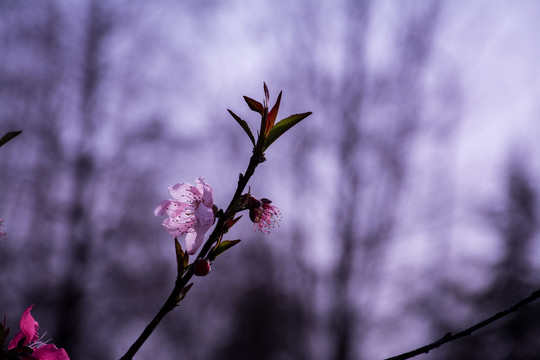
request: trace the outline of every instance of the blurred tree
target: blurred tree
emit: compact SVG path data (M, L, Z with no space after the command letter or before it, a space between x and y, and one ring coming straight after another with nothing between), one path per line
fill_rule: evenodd
M112 20L97 1L90 1L82 35L80 81L78 93L80 119L71 135L73 150L67 157L70 164L65 171L72 190L66 205L68 249L64 259L69 269L60 288L59 299L54 302L58 309L58 332L55 340L68 350L72 357L80 357L81 326L84 315L84 300L86 295L89 272L89 263L93 248L96 244L96 233L92 221L92 211L96 206L96 198L94 194L99 191L96 187L96 156L93 148L99 143L96 131L100 122L99 116L100 104L100 88L103 84L106 69L102 63L104 43L112 29ZM58 134L50 134L49 139L57 138Z
M344 194L335 205L338 234L338 255L334 278L335 292L334 307L331 320L334 348L333 360L346 360L360 356L351 344L363 341L358 329L362 328L362 315L355 310L358 298L351 289L351 281L353 277L366 275L355 271L354 264L358 261L365 265L363 258L364 252L356 250L363 245L360 233L364 231L358 220L364 201L360 196L361 188L367 185L363 180L363 170L358 159L359 148L365 145L365 134L362 130L366 104L367 84L366 54L367 48L367 37L371 6L370 2L347 2L347 19L345 72L342 87L342 95L341 134L338 140L339 178L343 180L340 191Z
M133 106L121 108L112 105L111 98L124 105L133 95L129 86L144 88L145 79L141 77L126 79L118 75L121 71L141 73L146 63L111 57L112 45L118 40L119 30L140 20L132 9L119 15L118 4L107 4L97 1L85 1L78 3L43 2L30 5L16 2L2 3L0 53L3 58L0 64L0 116L3 126L25 129L18 146L6 149L0 159L0 206L3 216L10 217L10 239L0 245L2 273L9 275L0 277L0 305L6 313L15 313L32 303L56 344L66 348L72 358L85 359L109 358L117 340L111 335L152 312L146 305L159 299L149 299L146 293L164 288L173 276L162 259L163 254L150 239L155 233L146 223L153 220L151 204L155 203L156 160L170 151L196 145L192 139L172 136L165 132L164 119L160 111L149 101L143 112Z
M316 216L331 217L329 233L324 232L323 224L299 228L300 240L296 245L306 256L307 263L317 268L318 264L309 261L313 246L311 236L318 236L325 244L321 246L330 254L334 267L330 276L319 268L314 271L320 275L319 319L329 316L325 330L312 329L326 340L316 344L314 356L318 358L341 359L361 358L366 353L364 345L373 349L376 345L364 344L364 339L387 325L386 320L373 315L388 279L383 276L394 264L387 262L387 254L397 242L394 230L403 225L401 201L405 190L409 190L416 178L411 172L411 163L417 160L416 147L435 131L435 147L440 154L449 150L441 144L456 126L456 111L448 111L454 107L459 108L459 89L455 89L455 74L446 74L442 87L437 79L435 88L445 87L446 93L437 95L437 106L425 104L433 98L427 79L433 74L432 58L443 6L437 1L386 6L379 3L350 1L337 8L319 4L301 3L290 16L291 28L287 44L293 51L285 51L290 72L280 74L296 100L292 103L313 103L317 107L309 126L296 134L291 148L283 152L290 155L289 174L293 176L294 200L313 205L308 213L295 213L297 221L310 225ZM420 201L408 192L406 201L416 204ZM327 22L336 17L340 18L339 22ZM379 54L388 51L385 58ZM442 111L448 116L439 116Z
M300 293L309 294L310 290L309 273L298 264L295 254L286 254L278 258L270 252L268 247L261 243L255 244L243 244L248 247L242 253L241 262L234 262L239 268L240 273L245 272L246 276L240 287L236 289L228 287L228 291L233 290L233 295L235 299L231 314L231 326L222 349L218 349L214 353L213 359L311 359L307 342L311 325L312 311L312 299L308 296L301 297ZM296 283L295 289L290 289L290 283ZM257 239L246 239L246 242L252 241L256 243Z
M0 306L7 313L16 313L32 302L49 315L39 316L43 325L59 319L58 328L48 332L77 359L108 358L119 353L151 317L174 279L170 241L154 240L156 224L149 207L163 196L163 182L189 180L189 165L211 170L217 179L241 170L225 162L226 145L235 163L244 151L242 133L233 126L216 124L215 118L229 118L223 108L207 106L217 93L233 93L231 78L237 83L278 79L285 83L283 106L315 111L314 118L268 154L267 175L256 178L252 186L264 184L293 204L288 215L300 222L280 230L282 239L256 253L237 250L216 262L216 269L199 287L197 283L180 311L167 320L143 350L140 358L153 358L158 351L163 359L234 357L337 359L361 359L370 345L368 332L383 328L377 308L386 280L387 254L397 242L394 232L401 222L403 194L412 180L410 164L418 139L424 129L425 108L430 106L426 84L441 13L439 1L398 4L349 1L336 6L306 1L292 5L268 3L247 6L241 0L225 6L215 1L179 3L108 3L96 1L31 3L0 1L0 117L3 125L24 129L24 135L0 153L0 211L8 220L10 239L1 245ZM449 120L438 135L440 141L454 124ZM451 107L456 104L444 94L439 97ZM167 118L180 112L188 121ZM293 6L297 8L288 19L282 15ZM216 191L216 197L227 198L226 191ZM154 196L155 184L160 184L160 196ZM318 263L321 252L329 263Z
M371 19L369 2L350 2L347 11L348 20L347 25L345 70L338 99L341 99L341 133L338 143L339 174L341 195L336 205L336 227L339 231L339 250L334 277L335 295L332 325L335 346L332 360L358 359L362 357L362 340L376 319L370 318L370 314L377 302L377 289L382 285L381 272L385 265L385 252L389 250L394 230L397 225L398 204L407 178L411 152L416 137L421 130L420 123L422 115L424 91L422 81L429 64L434 35L436 33L440 6L439 2L431 2L420 7L411 6L396 30L395 64L386 71L373 70L367 64L367 35Z
M507 308L528 295L540 286L533 263L535 260L531 255L537 247L538 220L538 191L523 160L514 155L509 162L507 176L505 205L501 208L495 204L487 213L487 218L499 235L501 242L501 256L493 267L491 285L486 289L478 293L467 293L457 283L449 287L449 295L454 297L458 302L470 307L479 318L485 317ZM474 335L447 346L443 351L437 352L437 358L495 359L531 360L540 358L540 346L537 340L540 335L540 327L537 320L540 316L540 308L536 303L528 306ZM435 324L436 333L443 333L456 330L455 321L441 313L437 313L432 316L437 320Z

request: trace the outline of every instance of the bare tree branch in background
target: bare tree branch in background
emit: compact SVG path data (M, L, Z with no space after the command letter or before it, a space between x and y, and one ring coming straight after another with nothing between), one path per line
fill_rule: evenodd
M437 358L457 358L465 356L469 359L505 359L509 357L518 360L528 360L537 359L540 349L535 340L540 334L540 327L536 320L540 315L540 308L532 306L521 308L539 297L538 290L530 296L525 297L531 290L540 287L536 271L533 265L534 259L531 254L535 253L535 242L539 227L538 210L538 191L526 161L522 154L515 152L509 158L507 168L504 203L500 205L496 202L490 203L488 209L483 211L483 215L499 237L502 251L499 259L492 267L488 284L485 290L477 293L470 293L457 284L448 284L443 296L454 299L470 308L473 312L483 314L496 312L510 303L517 302L514 306L474 326L475 330L503 317L507 318L488 329L482 334L466 339L437 353ZM435 331L444 332L455 326L455 320L433 308L431 317ZM521 311L510 317L505 316L519 309Z
M448 333L436 341L409 352L386 359L387 360L403 360L412 358L422 354L426 354L442 345L459 339L468 336L472 336L473 333L521 309L525 306L540 298L540 289L534 292L529 296L521 300L509 308L499 312L488 318L473 325L466 329L453 334L452 333Z
M103 11L100 4L96 1L90 1L83 37L80 92L80 118L76 132L72 137L77 140L74 146L74 153L70 154L72 165L67 168L71 173L67 175L71 178L72 188L72 193L69 198L71 203L66 205L68 210L67 216L69 245L67 260L69 270L66 275L62 289L61 299L57 302L59 318L58 327L59 331L56 337L57 342L67 348L72 356L79 357L81 334L80 326L84 315L84 305L89 263L92 250L96 243L92 224L91 209L95 208L96 178L96 161L94 157L93 148L98 142L96 136L96 130L99 125L99 91L105 75L103 65L101 61L104 42L111 30L112 21Z
M344 194L336 205L337 209L336 226L340 245L338 258L334 277L335 295L333 312L331 322L334 347L332 359L343 360L356 358L350 344L361 340L360 335L355 329L362 326L362 319L360 314L355 313L355 305L351 304L353 297L351 293L350 284L354 271L353 265L357 259L355 249L360 245L358 241L359 231L357 221L362 200L360 196L362 169L357 160L357 154L364 141L362 129L366 102L366 72L365 57L367 36L371 7L370 2L349 2L349 18L346 41L348 53L346 66L347 70L347 80L343 83L342 115L341 134L338 152L342 180L340 192Z

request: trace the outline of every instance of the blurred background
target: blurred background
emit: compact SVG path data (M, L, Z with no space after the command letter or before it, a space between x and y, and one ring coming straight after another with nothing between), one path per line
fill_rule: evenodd
M152 211L168 195L167 186L204 176L213 189L216 205L226 207L251 154L250 142L225 109L230 108L257 130L259 117L247 108L242 94L263 101L263 80L270 86L271 104L283 89L280 118L303 111L314 113L273 144L250 184L253 196L271 198L284 218L268 237L256 232L246 217L227 237L243 241L215 262L210 276L198 279L181 306L164 320L138 354L136 359L302 359L327 360L382 359L423 345L450 331L460 330L506 307L540 287L539 183L540 175L540 3L536 1L295 1L5 1L0 1L0 135L12 129L24 132L0 150L0 217L5 220L7 239L0 242L0 313L15 332L21 312L30 304L45 336L66 349L72 359L117 359L126 351L167 298L175 279L174 244ZM417 359L540 359L540 304L534 304L465 340L454 342Z

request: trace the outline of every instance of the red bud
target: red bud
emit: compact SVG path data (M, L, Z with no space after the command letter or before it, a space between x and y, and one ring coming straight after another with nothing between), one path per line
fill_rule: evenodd
M211 271L211 267L210 263L207 259L199 258L197 259L196 259L193 266L194 266L194 275L199 276L205 276Z

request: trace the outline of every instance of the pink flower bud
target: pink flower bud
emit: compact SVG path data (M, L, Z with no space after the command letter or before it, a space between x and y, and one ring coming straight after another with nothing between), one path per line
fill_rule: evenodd
M253 197L250 197L250 202L248 207L249 211L249 215L251 220L254 224L254 228L259 230L263 233L270 233L269 229L274 227L275 224L280 224L277 222L281 220L281 214L278 208L272 205L270 205L272 201L266 198L263 198L259 200Z
M199 276L205 276L211 271L211 267L210 263L207 259L199 258L197 259L196 259L193 266L194 268L194 275Z

